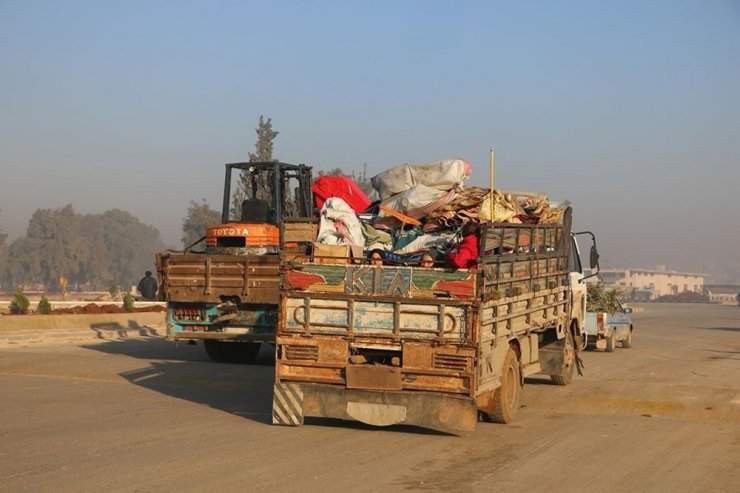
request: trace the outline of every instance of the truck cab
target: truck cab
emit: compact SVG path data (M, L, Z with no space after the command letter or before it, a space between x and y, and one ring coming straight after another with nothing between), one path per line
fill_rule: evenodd
M256 356L262 343L274 341L277 313L280 255L286 252L299 251L303 243L309 242L315 237L316 223L312 216L311 167L278 162L226 163L221 223L209 226L199 242L180 252L169 251L156 255L156 261L163 300L167 302L167 338L172 341L202 341L209 357L214 361L229 362L251 362Z

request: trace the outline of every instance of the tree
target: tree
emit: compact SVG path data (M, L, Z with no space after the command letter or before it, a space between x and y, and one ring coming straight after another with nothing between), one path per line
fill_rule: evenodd
M0 273L5 269L7 258L7 248L5 242L7 238L6 234L2 233L2 230L0 230ZM1 213L1 208L0 211Z
M249 152L249 162L273 162L273 141L280 133L273 130L271 119L265 120L263 116L260 116L258 126L256 130L257 136L254 153ZM249 191L253 185L250 180L250 174L241 171L238 185L233 193L230 212L232 218L240 218L242 201L247 197ZM272 186L269 181L269 177L264 174L261 174L254 177L259 183L255 183L257 190L271 190Z
M79 282L82 262L87 258L89 245L81 233L80 218L74 211L72 204L59 209L39 209L35 211L29 223L25 237L18 238L10 245L8 253L7 279L15 286L30 284L53 286L60 275L64 275L74 282Z
M205 199L201 199L201 203L191 200L187 212L186 216L183 221L182 231L183 233L182 240L183 248L187 248L205 235L207 226L218 224L221 220L221 216L219 212L209 207Z
M363 163L363 172L360 174L356 174L353 170L350 175L346 173L340 168L335 168L327 171L322 169L318 173L318 177L327 176L339 176L352 178L357 184L368 196L372 194L373 190L372 184L370 179L368 179L366 175L367 163Z
M68 279L71 287L90 289L105 289L112 284L133 285L145 270L150 270L153 265L154 254L165 247L156 228L144 224L127 212L116 209L95 215L76 215L71 204L59 209L38 209L30 220L26 235L13 241L8 249L8 260L1 272L3 284L6 288L30 285L38 288L49 289L55 288L62 278Z
M273 141L280 133L272 129L271 117L266 120L261 116L256 130L257 136L254 153L249 152L249 162L269 162L273 161Z
M336 176L349 177L352 175L345 174L343 170L340 168L333 168L335 169L327 170L321 170L317 173L319 177L328 176Z
M152 270L155 253L165 248L159 231L151 225L146 225L128 212L118 209L113 209L98 216L104 231L102 238L102 247L106 253L111 274L109 278L94 277L98 288L107 289L113 283L126 287L135 284L146 270Z

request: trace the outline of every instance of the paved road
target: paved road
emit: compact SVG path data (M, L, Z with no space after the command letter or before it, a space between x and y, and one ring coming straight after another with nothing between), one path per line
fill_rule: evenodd
M460 438L404 426L377 430L360 424L318 420L297 429L270 426L272 366L269 351L263 351L253 367L208 363L200 346L173 345L158 339L0 348L0 491L333 491L589 491L737 491L740 484L740 308L703 305L645 305L645 311L635 314L635 347L610 353L585 352L586 376L567 387L556 387L539 378L528 380L518 421L511 425L480 423L475 433Z

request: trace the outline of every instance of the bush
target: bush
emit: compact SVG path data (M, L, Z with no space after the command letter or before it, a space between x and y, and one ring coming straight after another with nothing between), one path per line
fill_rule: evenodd
M673 295L665 295L658 297L656 301L661 302L684 303L705 303L709 302L709 297L700 293L688 292L683 292Z
M622 293L617 289L606 289L603 284L600 282L596 284L589 284L587 287L587 300L586 307L589 312L607 312L611 314L616 313L618 306L617 301L620 297Z
M123 307L124 311L128 312L132 312L134 307L134 297L128 292L126 292L123 296Z
M52 313L52 306L44 294L38 303L36 311L38 314L47 315Z
M15 293L12 301L10 305L10 312L14 314L27 314L29 310L30 303L27 297L23 293L19 288Z

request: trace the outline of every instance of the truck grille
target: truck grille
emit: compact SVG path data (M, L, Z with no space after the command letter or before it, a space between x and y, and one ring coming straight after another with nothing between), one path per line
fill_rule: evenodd
M434 353L433 367L437 369L445 369L459 371L470 371L471 365L471 360L469 357L462 355L448 354Z
M284 345L286 359L291 360L299 360L318 361L318 346L312 345Z

